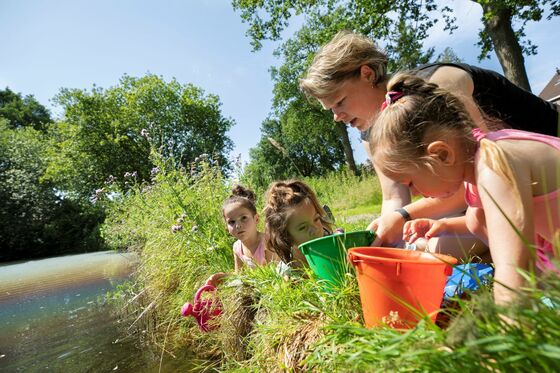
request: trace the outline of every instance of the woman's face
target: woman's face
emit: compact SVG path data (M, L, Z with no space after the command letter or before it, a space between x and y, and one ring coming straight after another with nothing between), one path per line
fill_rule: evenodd
M360 76L356 78L352 78L347 80L336 90L330 95L319 100L323 107L332 111L335 121L341 121L361 131L368 129L372 124L379 111L381 104L385 99L385 87L372 86L376 76L372 69L365 65L360 68Z
M311 202L307 199L293 207L291 212L288 217L287 229L294 246L298 246L303 243L313 239L323 237L324 233L324 229L319 214Z

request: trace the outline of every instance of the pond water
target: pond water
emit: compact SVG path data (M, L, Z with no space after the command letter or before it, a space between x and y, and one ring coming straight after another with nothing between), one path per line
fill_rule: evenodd
M171 367L169 359L164 359L164 365L160 367L159 356L138 344L138 338L127 336L126 325L120 325L111 303L106 302L106 294L128 279L136 264L135 255L112 252L98 252L1 265L0 272L0 371L21 372L107 372L111 371L140 372L176 371L179 366L181 371L189 370L187 362L174 361Z

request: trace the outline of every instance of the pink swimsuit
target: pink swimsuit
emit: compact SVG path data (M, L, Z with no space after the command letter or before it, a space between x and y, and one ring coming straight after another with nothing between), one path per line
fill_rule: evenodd
M557 270L550 260L550 257L554 255L552 244L543 237L553 237L555 232L560 228L560 210L559 206L560 202L559 197L560 190L556 190L547 194L533 197L534 228L535 234L535 243L537 247L537 265L541 270L550 269ZM474 129L473 134L478 143L484 138L492 141L496 141L504 139L511 140L529 140L542 142L560 150L560 138L534 133L517 130L509 129L500 130L495 132L485 133L478 129ZM465 200L470 207L482 208L482 206L476 185L465 182Z
M242 242L239 240L234 243L233 248L235 254L243 263L249 267L254 267L258 265L263 266L267 264L265 254L264 235L262 235L258 246L252 258L248 256L243 253L243 249Z

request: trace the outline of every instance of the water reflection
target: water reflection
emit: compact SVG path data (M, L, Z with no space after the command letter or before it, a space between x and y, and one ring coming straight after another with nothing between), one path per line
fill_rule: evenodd
M0 364L0 371L42 372L47 370L65 372L102 372L115 371L134 372L159 371L159 364L137 344L137 338L124 337L126 326L120 327L111 306L105 299L105 294L127 279L136 264L134 255L109 252L97 252L0 266ZM162 371L172 371L163 367Z

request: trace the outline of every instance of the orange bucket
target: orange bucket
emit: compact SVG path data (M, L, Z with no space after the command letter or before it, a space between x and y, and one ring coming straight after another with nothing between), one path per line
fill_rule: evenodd
M434 322L440 308L447 278L451 274L457 259L446 255L392 248L370 247L359 247L348 250L348 260L356 269L362 307L366 328L385 324L395 328L407 328L414 327L418 321L428 315Z

